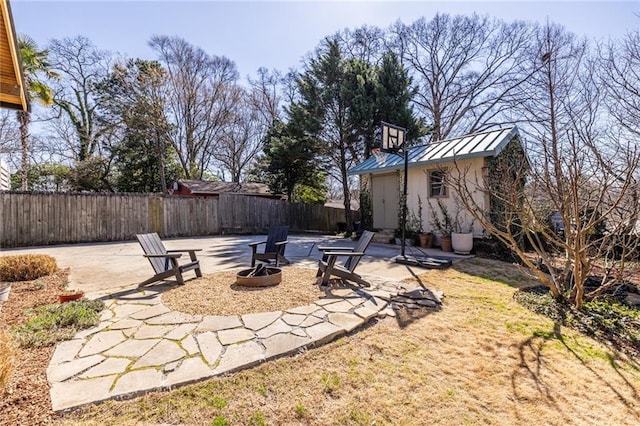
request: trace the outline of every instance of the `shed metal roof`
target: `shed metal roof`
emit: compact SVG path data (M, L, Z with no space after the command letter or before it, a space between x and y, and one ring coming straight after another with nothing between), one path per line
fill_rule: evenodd
M519 136L517 126L508 128L471 134L457 138L433 142L423 145L408 148L408 167L425 166L445 163L450 161L497 156L514 136ZM383 172L401 169L404 165L403 156L390 154L380 163L373 155L366 160L350 169L348 173L352 175L358 175Z

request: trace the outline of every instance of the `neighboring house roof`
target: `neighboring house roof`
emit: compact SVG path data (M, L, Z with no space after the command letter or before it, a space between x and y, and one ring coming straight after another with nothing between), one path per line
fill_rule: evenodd
M329 199L325 202L324 207L327 207L340 209L344 209L344 200L338 199ZM350 207L352 211L356 211L360 209L359 200L357 199L351 198L350 203Z
M222 193L244 194L269 197L278 196L270 191L268 185L260 183L245 183L221 182L222 181L215 182L199 180L195 180L181 179L176 182L186 188L194 195L218 195Z
M21 58L9 2L8 0L0 0L0 107L3 107L27 111L29 108L28 96L23 77Z
M447 140L432 142L428 144L408 148L408 159L409 167L434 165L459 160L497 156L513 137L519 135L518 128L514 127L465 135L461 137ZM357 175L402 169L404 165L404 159L402 155L388 154L384 160L379 163L377 158L373 155L366 160L350 169L348 173L352 175Z

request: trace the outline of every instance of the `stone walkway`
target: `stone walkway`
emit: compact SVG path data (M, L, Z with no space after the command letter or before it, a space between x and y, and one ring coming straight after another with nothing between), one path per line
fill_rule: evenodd
M328 296L311 304L282 311L234 316L190 315L168 309L161 301L162 286L128 290L105 298L106 308L103 312L99 326L78 333L73 339L57 345L47 370L53 410L59 411L110 399L124 399L155 390L166 390L212 377L244 369L273 358L303 351L310 347L322 345L365 324L374 317L394 316L399 305L410 309L438 307L443 296L421 288L403 289L398 281L369 276L372 287L368 289L334 288Z

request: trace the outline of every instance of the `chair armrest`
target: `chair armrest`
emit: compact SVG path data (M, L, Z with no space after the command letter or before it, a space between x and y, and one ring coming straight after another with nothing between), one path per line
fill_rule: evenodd
M354 247L342 246L320 246L319 245L318 250L325 252L323 251L341 250L348 251L353 251L354 249Z
M178 258L182 256L182 254L180 253L169 253L165 254L145 254L142 256L149 258Z
M262 244L266 244L266 241L261 241L263 242L259 242L249 243L248 246L251 247L257 247L257 246Z
M337 257L342 257L340 256L349 257L360 257L365 255L365 253L361 252L324 252L324 255L328 257L332 256Z
M197 249L181 249L171 250L167 250L168 253L187 252L192 252L201 251L203 250L199 248Z
M275 244L276 246L280 246L285 245L288 243L288 240L284 240L286 241L276 242Z

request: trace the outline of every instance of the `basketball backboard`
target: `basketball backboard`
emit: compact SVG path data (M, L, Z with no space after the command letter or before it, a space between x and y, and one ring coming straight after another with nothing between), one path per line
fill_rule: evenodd
M386 152L399 150L403 148L405 141L405 137L406 129L383 121L381 122L382 132L382 140L381 149Z

